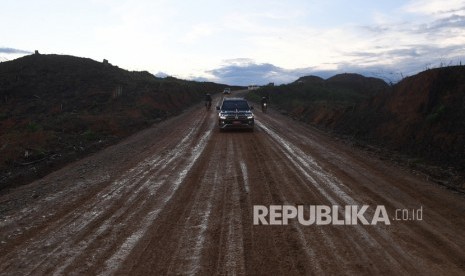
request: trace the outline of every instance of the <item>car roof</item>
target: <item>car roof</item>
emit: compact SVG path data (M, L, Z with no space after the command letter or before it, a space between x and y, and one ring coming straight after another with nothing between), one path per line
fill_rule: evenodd
M231 98L227 97L229 98L224 98L223 101L246 101L246 100L245 98L241 98L235 97Z

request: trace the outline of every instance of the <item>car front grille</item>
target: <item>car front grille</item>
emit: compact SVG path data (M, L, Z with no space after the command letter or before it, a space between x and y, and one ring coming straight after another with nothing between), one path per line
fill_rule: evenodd
M230 121L235 120L247 120L247 116L243 114L229 114L227 115L226 116L226 120L232 120Z

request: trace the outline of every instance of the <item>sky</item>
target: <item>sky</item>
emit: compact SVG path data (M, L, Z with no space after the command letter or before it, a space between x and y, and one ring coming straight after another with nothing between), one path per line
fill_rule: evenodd
M233 85L266 84L270 82L278 84L291 82L304 75L315 75L326 78L338 73L358 73L372 77L379 77L389 82L396 82L405 77L430 68L465 63L465 0L350 0L278 0L182 0L83 0L75 1L53 0L0 0L0 61L11 60L31 53L38 49L41 54L63 54L90 58L100 61L107 59L111 63L127 70L148 71L159 76L169 75L180 78L225 83Z

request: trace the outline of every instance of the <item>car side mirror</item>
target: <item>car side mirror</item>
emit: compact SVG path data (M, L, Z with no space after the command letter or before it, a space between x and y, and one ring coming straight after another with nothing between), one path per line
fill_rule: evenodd
M218 106L216 106L216 110L220 111L218 110L220 110L220 107Z
M250 110L253 110L254 108L254 106L250 106Z

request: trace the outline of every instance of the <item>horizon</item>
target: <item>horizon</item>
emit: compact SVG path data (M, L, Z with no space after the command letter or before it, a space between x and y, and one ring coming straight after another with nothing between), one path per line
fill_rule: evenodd
M290 81L285 83L280 83L285 85L290 84L297 81L302 78L309 77L317 77L326 80L339 75L350 74L357 74L367 78L371 76L369 76L358 73L350 72L337 72L333 74L329 71L319 75L312 74L308 75L299 75L294 79ZM104 60L111 65L123 70L130 72L147 72L157 78L174 78L186 81L207 82L213 82L215 81L207 80L191 80L165 74L154 74L146 70L132 70L125 68L123 68L117 64L113 64L108 60ZM53 54L55 53L43 54L37 50L39 55L46 56L66 56L81 59L89 59L94 62L103 63L103 60L99 61L100 60L95 60L91 58L71 55L69 54ZM7 62L13 62L19 59L30 56L34 56L36 53L28 53L27 55L23 55L10 60L8 59L0 60L0 63ZM245 85L240 85L224 83L220 83L214 82L219 84L233 86L239 86L246 87L250 85L256 85L258 84L252 83ZM266 86L271 83L263 83L258 86ZM373 77L384 81L386 81L381 78ZM428 69L434 69L433 67Z
M188 2L160 0L156 1L140 1L135 4L129 1L87 0L76 3L65 3L49 0L45 1L17 1L2 4L0 11L0 21L3 25L12 27L0 29L3 41L0 45L0 61L10 60L30 54L37 50L42 54L60 54L90 58L97 61L107 60L111 63L130 71L147 71L156 76L167 75L182 79L213 82L244 86L252 84L262 85L272 82L276 84L290 83L303 76L314 75L324 78L343 73L356 73L368 77L377 77L389 83L395 83L403 78L431 68L461 64L465 59L465 1L459 0L438 1L432 0L387 1L374 3L360 0L348 3L341 0L309 2L301 0L288 2L276 1L243 0L232 3L207 0Z

